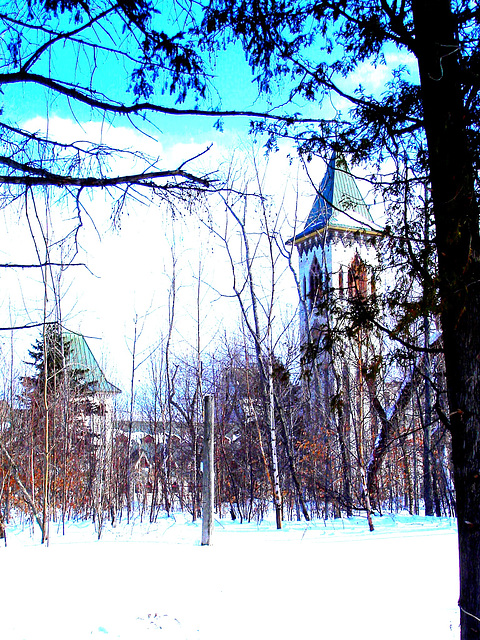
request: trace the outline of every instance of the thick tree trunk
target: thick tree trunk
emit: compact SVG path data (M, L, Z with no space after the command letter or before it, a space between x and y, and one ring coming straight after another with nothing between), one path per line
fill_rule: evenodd
M438 255L439 283L442 306L441 316L445 354L448 397L450 408L454 473L457 504L460 574L461 638L467 640L480 639L480 392L480 279L479 256L479 218L474 186L474 169L466 134L467 122L460 83L461 73L457 52L456 26L448 0L415 0L413 4L416 42L421 84L425 130L427 138Z

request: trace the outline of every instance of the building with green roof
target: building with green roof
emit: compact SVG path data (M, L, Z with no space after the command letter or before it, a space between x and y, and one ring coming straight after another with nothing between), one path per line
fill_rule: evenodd
M295 245L303 244L308 237L329 229L350 232L356 232L378 234L381 230L375 223L359 189L357 181L350 171L343 155L335 151L329 161L326 172L318 190L304 228L294 239Z
M69 365L73 370L78 369L84 371L84 380L94 393L118 394L122 391L107 380L102 370L94 356L84 336L75 332L64 330L63 335L64 341L68 343L69 347Z
M113 428L115 397L122 391L106 379L105 375L93 354L84 336L79 333L63 329L63 341L68 344L68 365L71 370L82 370L82 376L92 394L92 401L96 408L88 417L90 429L97 435L105 434L107 441L111 440Z

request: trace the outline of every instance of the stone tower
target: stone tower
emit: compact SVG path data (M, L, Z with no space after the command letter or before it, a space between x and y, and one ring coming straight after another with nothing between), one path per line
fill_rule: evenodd
M360 192L356 180L351 173L343 156L337 152L333 152L303 230L292 239L292 243L297 247L299 255L299 278L302 300L301 321L301 339L304 344L308 341L317 341L325 331L332 296L336 297L336 302L356 296L367 296L375 293L374 271L377 264L376 242L381 229L375 224Z
M375 224L343 155L333 152L304 228L291 242L298 248L300 293L302 298L300 323L306 423L318 442L325 487L332 487L332 493L325 492L325 513L330 497L343 507L348 515L352 514L354 496L364 496L367 515L370 524L370 502L366 488L365 451L370 450L377 433L376 416L372 413L369 398L370 390L374 390L375 378L369 374L377 363L380 343L371 323L361 322L376 305L376 267L378 263L377 242L381 229Z

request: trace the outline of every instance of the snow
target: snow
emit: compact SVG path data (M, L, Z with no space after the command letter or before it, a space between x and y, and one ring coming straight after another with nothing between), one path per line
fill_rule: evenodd
M369 532L364 518L308 522L285 522L282 531L276 531L273 520L249 524L216 519L213 546L200 547L201 522L192 523L186 515L180 514L151 524L136 518L113 527L106 525L100 542L91 522L68 522L64 536L52 523L50 547L41 547L39 531L10 523L7 532L7 547L0 547L1 576L0 597L1 638L8 640L250 640L331 639L450 640L459 638L456 520L394 515L374 518L375 532Z

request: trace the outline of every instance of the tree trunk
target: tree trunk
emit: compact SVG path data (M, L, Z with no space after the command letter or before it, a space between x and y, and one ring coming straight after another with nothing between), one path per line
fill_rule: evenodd
M425 516L433 516L433 483L431 459L432 459L431 448L431 433L432 429L431 400L430 377L430 360L428 352L425 358L425 380L424 403L423 432L423 491L425 511Z
M270 352L268 367L268 423L270 435L271 456L272 464L272 474L275 512L276 516L276 525L277 529L282 529L282 498L280 486L279 472L276 439L276 431L274 409L273 374L272 357Z
M289 437L281 405L276 394L275 397L275 408L277 412L281 428L282 435L292 480L299 505L306 521L310 521L310 517L308 511L303 495L301 486L296 469L294 457L289 439Z
M398 421L404 414L405 410L411 399L413 393L423 375L423 356L421 356L405 377L398 395L395 402L388 415L375 392L375 388L372 380L367 380L367 388L369 392L371 406L380 420L381 424L380 430L374 444L366 470L367 476L367 488L370 495L373 493L376 479L389 446L390 442L398 428Z
M450 411L453 462L457 504L460 574L461 640L479 639L480 634L480 396L478 389L480 374L480 279L479 256L479 215L474 186L474 168L466 133L468 122L464 109L455 22L449 0L417 0L412 3L415 28L416 53L419 65L425 129L427 139L436 232L440 294L442 306L441 317L445 355L447 388Z

